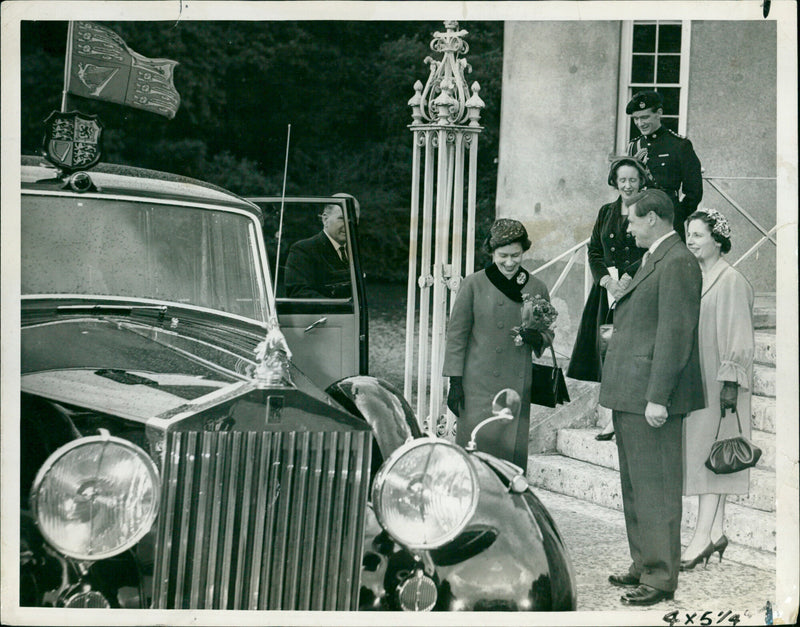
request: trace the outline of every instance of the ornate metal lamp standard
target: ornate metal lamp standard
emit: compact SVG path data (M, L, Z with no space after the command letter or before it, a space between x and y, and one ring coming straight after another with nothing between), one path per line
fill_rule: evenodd
M413 122L408 126L413 134L412 179L410 213L410 227L404 394L411 399L414 375L414 349L416 296L419 289L419 322L416 373L416 411L424 431L432 432L443 407L444 380L441 374L448 309L448 293L452 293L450 308L462 276L474 271L474 254L477 159L480 111L485 106L479 95L480 87L477 81L468 86L463 74L472 70L463 56L470 50L463 38L468 31L458 29L458 21L444 21L446 32L436 32L430 45L432 50L442 55L439 61L428 56L424 60L431 68L425 86L418 80L414 86L415 94L409 101ZM449 432L454 417L448 413L447 425L440 432ZM464 233L464 197L466 193L466 229ZM420 224L420 200L423 217Z

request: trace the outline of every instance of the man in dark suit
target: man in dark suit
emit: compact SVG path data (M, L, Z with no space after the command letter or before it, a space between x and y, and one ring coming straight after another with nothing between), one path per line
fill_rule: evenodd
M630 589L621 598L622 604L644 606L674 597L681 555L680 532L682 508L682 417L689 412L705 406L698 351L698 324L702 279L698 264L673 229L673 203L664 191L650 189L631 199L628 230L635 237L637 246L647 249L639 269L617 303L614 318L614 331L604 363L599 403L612 410L618 450L624 513L632 563L627 573L608 577L611 584Z
M703 195L703 187L700 162L694 151L691 141L662 126L663 104L661 95L653 90L636 93L626 107L626 113L631 116L641 135L630 142L628 146L628 155L636 157L645 163L659 187L668 193L673 203L674 209L674 227L681 239L685 241L684 220L695 211ZM683 192L683 198L679 200L679 192Z
M339 205L330 204L325 206L321 215L324 230L310 238L298 241L291 246L286 262L285 277L287 296L294 298L348 298L351 294L349 259L345 226L342 209Z

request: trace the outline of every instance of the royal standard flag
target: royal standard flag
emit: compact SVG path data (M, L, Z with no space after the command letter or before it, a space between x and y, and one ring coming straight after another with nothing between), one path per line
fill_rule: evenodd
M146 110L171 118L175 116L180 103L180 97L173 83L173 70L178 63L172 60L147 58L131 50L117 34L108 28L89 22L73 22L71 42L68 51L66 84L68 92L74 95L108 101Z

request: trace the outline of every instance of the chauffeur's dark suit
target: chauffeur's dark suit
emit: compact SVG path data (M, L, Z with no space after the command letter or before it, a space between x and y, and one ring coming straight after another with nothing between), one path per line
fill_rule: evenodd
M342 260L326 233L322 231L310 238L298 241L291 246L286 262L285 277L287 296L295 298L346 298L351 296L349 263Z
M660 590L671 591L676 588L680 561L680 534L682 482L681 419L686 413L705 406L698 351L698 322L702 280L698 263L675 233L661 242L637 273L616 306L613 334L604 363L599 403L612 409L617 442L625 519L632 559L630 573L642 583ZM654 429L647 422L644 415L648 401L666 406L669 416L663 426Z

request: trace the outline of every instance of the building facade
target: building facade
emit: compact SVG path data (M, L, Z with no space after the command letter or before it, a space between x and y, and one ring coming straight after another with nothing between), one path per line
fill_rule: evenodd
M624 110L632 94L642 89L658 88L665 100L663 124L690 139L703 166L704 194L701 205L721 210L731 221L733 248L728 258L735 262L762 237L762 233L731 204L731 200L767 230L776 223L777 63L777 30L775 21L730 21L677 20L671 21L517 21L505 23L503 81L497 199L497 216L518 218L527 225L533 244L525 263L533 269L589 237L600 206L617 196L606 182L611 159L625 153L628 140L639 135ZM759 293L775 291L776 247L768 241L738 265ZM574 267L558 291L567 308L562 325L574 329L580 316L584 277L579 267ZM547 270L550 285L564 263ZM577 256L576 265L583 263L583 255Z

